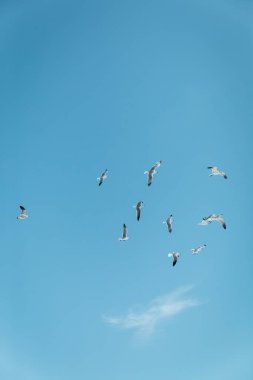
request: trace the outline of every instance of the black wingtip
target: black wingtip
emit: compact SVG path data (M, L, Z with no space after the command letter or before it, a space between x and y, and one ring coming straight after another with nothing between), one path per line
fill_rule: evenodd
M227 179L228 178L227 175L224 175L224 179Z
M224 230L225 229L227 228L225 222L223 225Z

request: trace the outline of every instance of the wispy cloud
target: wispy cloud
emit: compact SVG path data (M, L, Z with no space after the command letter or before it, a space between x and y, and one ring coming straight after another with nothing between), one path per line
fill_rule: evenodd
M148 335L152 334L159 323L172 317L191 307L199 305L199 301L190 297L188 294L192 287L192 286L180 288L169 294L158 297L153 300L141 311L137 311L129 310L125 316L103 316L104 320L108 323L123 329L134 329L139 334Z

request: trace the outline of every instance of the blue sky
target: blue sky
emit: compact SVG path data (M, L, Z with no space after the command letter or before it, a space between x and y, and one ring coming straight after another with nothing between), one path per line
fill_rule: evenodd
M4 1L0 2L1 91L0 136L1 206L0 325L0 377L6 380L66 380L70 379L151 380L203 380L252 380L253 331L251 221L253 181L250 174L252 170L253 28L253 3L245 0L145 1ZM228 227L226 231L214 223L206 227L198 226L202 216L222 212ZM144 172L160 159L162 163L151 187L147 187ZM228 174L227 182L221 177L209 178L208 165L217 165ZM162 222L171 212L175 217L173 233L169 236ZM144 201L141 220L137 223L133 206L139 200ZM167 254L172 251L181 251L179 263L173 268ZM126 242L118 242L123 223L127 223L130 239ZM30 219L17 222L20 204L26 206ZM106 167L109 171L109 178L98 188L96 179ZM199 256L192 256L190 249L204 243L208 246Z

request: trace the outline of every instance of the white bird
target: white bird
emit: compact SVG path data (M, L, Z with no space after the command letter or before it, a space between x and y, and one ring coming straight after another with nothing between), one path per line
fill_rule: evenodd
M173 216L174 215L171 215L166 219L167 220L162 222L165 224L167 224L168 230L170 234L172 232Z
M119 238L119 240L124 241L128 240L130 238L126 235L128 234L127 228L125 222L123 225L123 233L121 238Z
M213 176L220 175L224 177L224 179L227 179L227 176L224 171L220 171L217 166L210 166L207 168L211 170L211 174L208 176Z
M159 168L162 162L163 161L159 161L155 163L150 170L144 172L144 174L147 174L148 175L148 179L147 183L149 187L152 183L154 174L158 173L157 172L156 169Z
M175 266L179 257L180 257L180 253L178 252L171 252L173 253L169 253L168 256L169 257L173 257L173 266Z
M101 176L96 179L99 181L98 185L101 186L102 184L108 176L108 170L106 169L101 175Z
M143 209L144 205L143 201L139 201L135 206L133 206L136 210L137 221L139 221L140 217L141 209L142 207Z
M198 253L202 251L206 246L206 244L204 244L200 246L193 249L191 249L193 255Z
M26 209L22 206L20 206L21 211L20 215L17 216L17 219L21 220L29 218L28 217L28 215L26 213Z
M220 223L225 230L226 228L226 224L222 216L222 214L212 214L207 217L204 217L200 223L198 224L201 225L207 225L211 223L212 221L216 221Z

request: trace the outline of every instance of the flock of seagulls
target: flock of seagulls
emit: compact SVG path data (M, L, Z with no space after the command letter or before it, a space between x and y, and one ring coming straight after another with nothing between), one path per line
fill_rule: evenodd
M215 221L219 223L225 230L227 227L222 214L213 214L202 218L201 222L197 224L202 226L206 226ZM147 174L147 185L150 186L152 185L154 175L157 174L157 170L161 165L162 161L158 161L152 166L150 170L145 171L144 174ZM217 166L209 166L208 169L211 170L211 174L208 176L215 176L219 175L226 179L228 178L224 171L219 170ZM141 215L141 210L144 206L144 201L139 201L134 207L136 211L136 216L138 222ZM171 234L173 225L173 216L171 213L163 223L167 225L168 232ZM98 186L101 186L108 177L108 171L107 169L102 172L102 174L97 178L98 182ZM126 241L129 239L127 227L124 222L123 227L122 236L118 239L121 241ZM167 255L173 259L172 265L175 266L181 254L178 252L172 252ZM21 213L17 217L18 220L23 220L28 218L27 212L25 207L20 206ZM195 255L199 253L208 245L203 244L199 246L191 249L192 254Z

